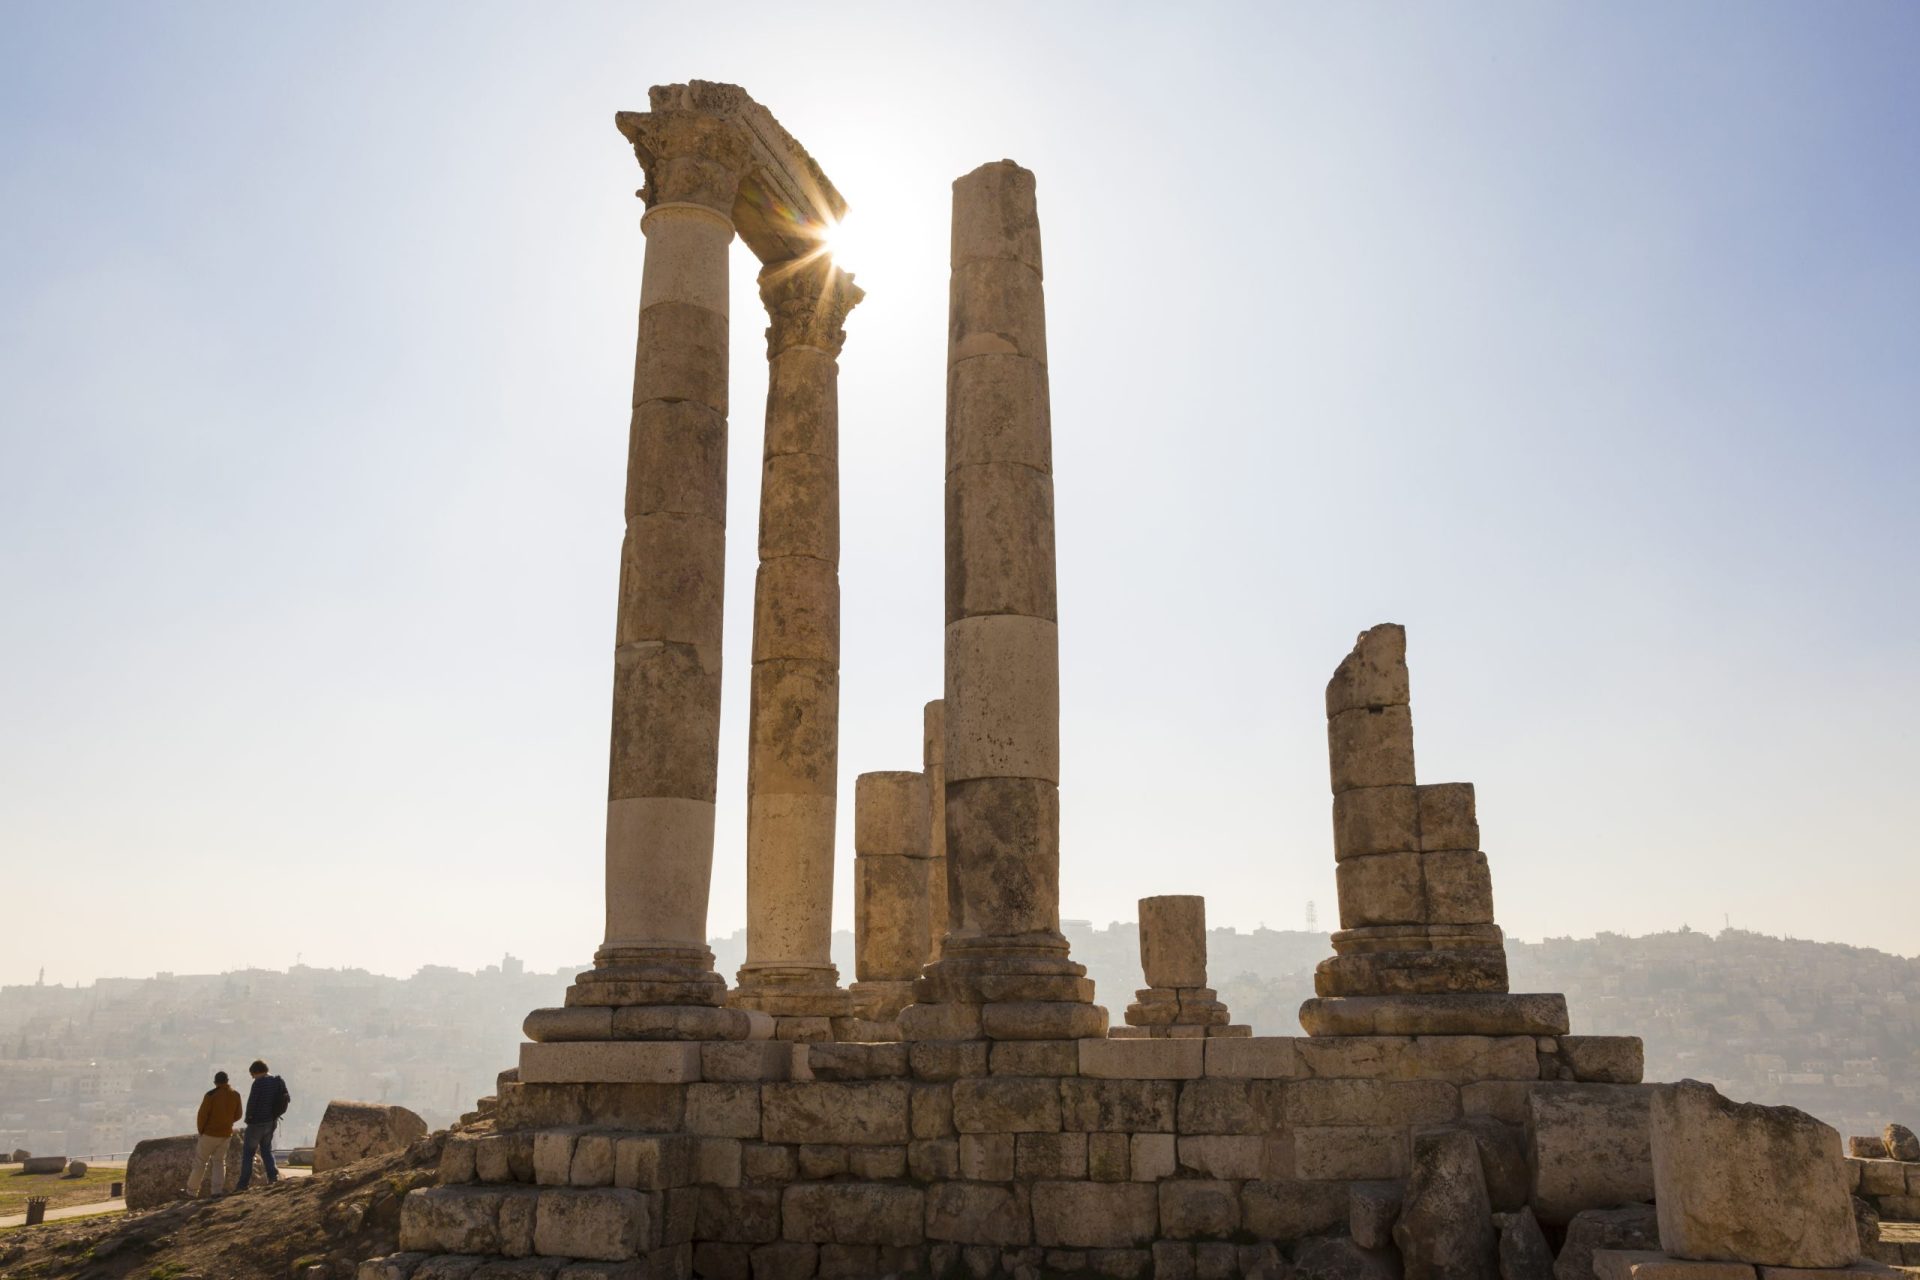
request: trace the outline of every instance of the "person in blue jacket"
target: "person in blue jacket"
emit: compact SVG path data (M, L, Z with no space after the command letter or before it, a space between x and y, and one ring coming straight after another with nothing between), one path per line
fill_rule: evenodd
M244 1113L243 1157L235 1191L245 1191L250 1183L255 1152L259 1152L267 1183L274 1184L279 1177L272 1150L272 1141L277 1123L290 1106L290 1092L282 1079L269 1073L267 1063L256 1059L249 1068L252 1081Z

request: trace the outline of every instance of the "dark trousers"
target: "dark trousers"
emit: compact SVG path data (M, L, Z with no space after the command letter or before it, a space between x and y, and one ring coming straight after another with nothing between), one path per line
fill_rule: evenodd
M267 1182L271 1184L277 1181L278 1173L272 1151L272 1143L277 1121L245 1124L243 1143L243 1155L239 1177L235 1185L235 1190L246 1190L252 1177L254 1155L257 1149L263 1165Z

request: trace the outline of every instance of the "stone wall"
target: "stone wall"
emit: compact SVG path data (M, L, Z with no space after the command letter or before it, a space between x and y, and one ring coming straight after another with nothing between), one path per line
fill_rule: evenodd
M1534 1195L1528 1140L1529 1101L1534 1090L1575 1091L1578 1063L1606 1063L1598 1093L1617 1092L1622 1053L1568 1053L1568 1044L1595 1037L1378 1036L858 1044L664 1043L620 1046L622 1065L592 1045L583 1068L627 1083L541 1083L535 1076L566 1073L559 1044L538 1046L500 1098L499 1133L449 1142L440 1187L410 1194L403 1209L401 1257L367 1265L383 1279L405 1275L427 1254L564 1257L605 1263L646 1260L633 1275L846 1276L965 1269L972 1274L1263 1275L1288 1241L1346 1230L1353 1188L1407 1177L1416 1133L1452 1125L1474 1134L1496 1209L1515 1209Z

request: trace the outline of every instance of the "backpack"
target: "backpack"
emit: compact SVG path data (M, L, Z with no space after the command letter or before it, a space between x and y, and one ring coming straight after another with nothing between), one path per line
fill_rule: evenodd
M276 1077L277 1097L274 1106L274 1118L277 1120L283 1116L290 1107L290 1093L284 1081Z

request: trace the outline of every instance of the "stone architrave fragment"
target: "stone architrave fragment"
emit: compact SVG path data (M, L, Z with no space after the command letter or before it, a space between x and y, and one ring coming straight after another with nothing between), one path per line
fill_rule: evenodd
M1661 1246L1677 1258L1728 1261L1807 1269L1844 1267L1859 1258L1859 1246L1838 1132L1795 1108L1731 1102L1706 1083L1689 1080L1651 1087L1652 1157Z

